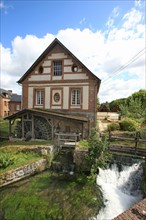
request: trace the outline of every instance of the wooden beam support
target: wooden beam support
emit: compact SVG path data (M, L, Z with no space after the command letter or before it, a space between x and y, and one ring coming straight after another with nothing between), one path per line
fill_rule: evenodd
M11 137L12 133L12 127L11 129L12 123L11 125L11 120L9 120L9 137Z
M32 115L32 139L35 139L35 135L34 130L35 132L34 125L34 115Z
M24 124L23 117L21 118L22 126L22 139L24 139Z

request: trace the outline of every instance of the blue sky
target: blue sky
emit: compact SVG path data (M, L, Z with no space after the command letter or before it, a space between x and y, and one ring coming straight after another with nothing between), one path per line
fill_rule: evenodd
M0 2L1 21L1 30L0 34L1 46L1 55L2 59L1 66L1 87L5 89L13 89L14 92L21 93L21 88L16 82L25 72L35 60L52 41L56 37L82 61L93 73L99 77L102 81L99 97L101 101L109 101L118 98L122 98L140 89L146 89L145 66L145 38L145 1L138 0L106 1L48 1L31 1L27 0L23 1L8 1L4 0ZM115 73L119 68L130 61L133 61L131 65L119 72ZM139 53L139 57L134 61L131 59Z
M42 37L48 32L55 34L61 29L72 28L76 29L77 28L83 29L88 27L95 31L98 29L106 29L106 23L108 18L111 14L113 8L118 7L123 15L127 10L133 6L133 0L127 1L124 0L120 1L111 1L107 0L99 1L98 0L94 1L69 1L41 1L36 0L31 1L27 0L24 1L18 0L16 1L2 1L5 6L1 12L1 41L4 46L11 46L11 42L14 37L18 35L25 37L26 34L30 34ZM115 22L120 23L120 18Z

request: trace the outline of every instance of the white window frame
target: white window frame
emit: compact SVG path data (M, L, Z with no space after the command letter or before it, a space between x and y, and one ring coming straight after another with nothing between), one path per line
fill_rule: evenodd
M43 105L44 103L44 90L36 90L36 105Z
M71 105L80 105L81 103L81 90L79 89L72 89L71 94Z
M55 60L57 61L53 61L53 75L56 76L62 76L62 60Z

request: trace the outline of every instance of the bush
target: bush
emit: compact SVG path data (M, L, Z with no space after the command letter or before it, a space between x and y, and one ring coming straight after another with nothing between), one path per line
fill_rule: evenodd
M111 155L109 151L109 143L106 136L99 138L99 136L97 134L95 129L92 129L91 133L88 140L89 149L88 152L86 159L89 168L90 166L91 170L90 168L91 174L91 178L92 176L92 174L96 173L98 168L101 167L105 167L109 162L111 159ZM93 177L94 179L94 176Z
M124 131L136 131L138 129L139 125L140 124L136 121L130 118L125 118L121 120L120 125L120 129Z
M146 139L146 128L142 128L140 131L140 138L145 139Z
M121 129L120 128L119 123L114 122L110 124L107 126L108 131L113 131Z
M0 157L0 168L4 169L8 167L10 165L14 164L14 159L15 159L13 155L11 153L7 153L5 154L1 154Z

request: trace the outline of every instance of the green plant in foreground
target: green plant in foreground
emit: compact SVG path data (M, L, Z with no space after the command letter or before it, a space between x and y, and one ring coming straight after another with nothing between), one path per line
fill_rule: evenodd
M111 154L109 152L109 142L107 141L107 137L105 136L101 138L97 135L97 133L95 129L93 129L89 138L88 142L89 148L87 158L86 156L87 163L91 169L91 180L93 175L93 179L94 179L94 175L97 171L98 167L105 167L107 163L111 160Z
M4 169L13 164L14 164L15 158L11 153L4 153L6 154L1 154L0 157L0 169Z

